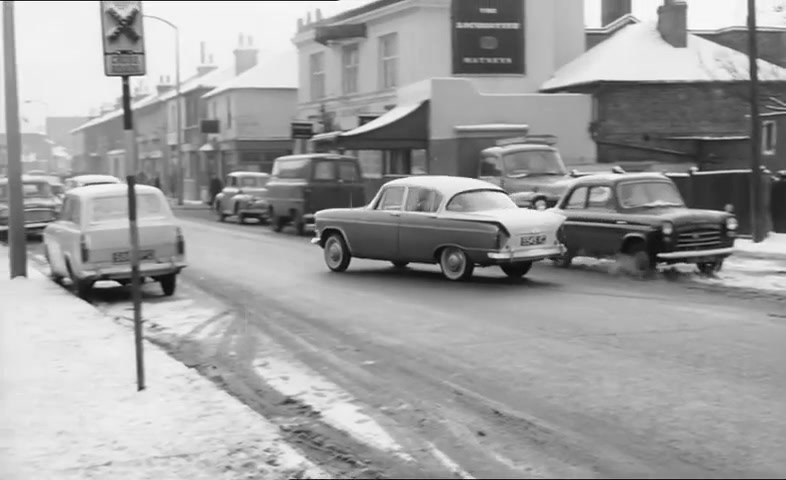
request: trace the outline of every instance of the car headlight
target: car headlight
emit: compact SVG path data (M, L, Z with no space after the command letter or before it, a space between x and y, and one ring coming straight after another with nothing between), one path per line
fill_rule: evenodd
M736 218L735 217L731 217L726 219L726 229L730 231L736 231L738 227L738 222Z
M667 236L670 236L674 231L674 227L673 223L667 221L662 224L661 229L663 234Z

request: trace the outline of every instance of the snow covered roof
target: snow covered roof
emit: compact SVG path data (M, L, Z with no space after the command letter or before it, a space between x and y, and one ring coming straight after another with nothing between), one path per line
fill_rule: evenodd
M591 84L599 82L674 82L678 83L745 80L749 78L748 61L747 55L698 36L688 33L687 48L675 48L662 39L655 22L645 22L626 26L606 40L558 70L551 78L542 85L541 91L553 91L573 86ZM786 69L762 60L758 60L760 81L786 81Z
M113 119L121 117L123 112L121 107L96 117L90 120L69 132L73 134L86 129L103 123ZM132 111L155 103L158 96L157 94L152 94L132 103Z
M208 98L230 90L245 89L298 89L298 56L295 50L285 52L276 54L263 59L254 67L238 76L230 79L206 94L201 98Z

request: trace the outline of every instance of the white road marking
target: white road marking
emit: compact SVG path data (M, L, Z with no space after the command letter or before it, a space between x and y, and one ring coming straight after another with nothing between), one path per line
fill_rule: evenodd
M476 478L463 469L455 462L435 446L433 443L429 442L427 447L431 453L440 463L459 477L466 480L473 480Z

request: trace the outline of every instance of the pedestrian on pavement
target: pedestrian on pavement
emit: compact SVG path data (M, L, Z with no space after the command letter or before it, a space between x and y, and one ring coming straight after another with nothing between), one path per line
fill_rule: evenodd
M154 185L157 189L161 190L161 185L160 176L158 175L157 174L153 181L153 187Z

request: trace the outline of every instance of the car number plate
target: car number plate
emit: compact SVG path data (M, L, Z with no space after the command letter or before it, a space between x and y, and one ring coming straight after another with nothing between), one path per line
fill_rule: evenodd
M520 239L520 246L525 247L531 246L542 245L546 240L546 235L532 235L522 236Z
M117 252L113 253L112 257L113 263L126 263L130 262L131 252L129 251L125 251L123 252ZM139 250L139 260L141 261L154 260L154 250Z

